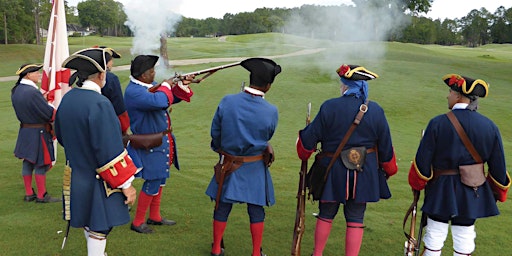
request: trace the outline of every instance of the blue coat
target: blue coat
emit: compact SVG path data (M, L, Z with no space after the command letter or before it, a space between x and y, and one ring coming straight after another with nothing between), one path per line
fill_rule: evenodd
M106 82L105 86L101 89L102 94L106 97L112 102L116 115L120 115L126 111L126 108L124 103L122 90L121 85L119 79L116 75L111 72L107 72Z
M450 176L441 176L428 182L425 188L426 193L422 210L429 215L436 215L446 218L457 216L473 219L491 216L499 214L491 187L487 181L475 191L471 188L462 184L459 174ZM459 165L467 165L475 163L471 155L466 149L453 126L445 114L432 118L426 129L415 158L415 163L420 173L425 177L432 177L432 168L443 170L457 169ZM508 184L503 146L499 130L491 120L477 112L465 109L457 109L452 111L461 124L483 161L487 162L489 174L497 181L504 186Z
M278 121L278 113L277 108L269 103L262 97L249 94L250 93L242 92L237 94L225 96L220 102L213 118L211 129L211 147L215 151L220 149L231 155L242 156L253 156L262 154L266 148L275 131ZM256 162L245 163L238 169L226 178L223 185L223 189L221 197L221 202L234 203L249 203L262 206L269 206L275 204L274 190L269 168L265 166L264 162L261 160ZM213 176L206 190L206 194L212 198L212 200L216 198L218 186Z
M168 109L171 104L180 102L180 98L174 97L174 101L170 103L165 93L159 91L152 93L148 91L148 89L132 78L125 90L125 104L130 120L130 128L133 134L148 134L162 132L171 128L171 121ZM134 160L142 169L137 175L146 180L152 180L169 178L170 174L170 154L174 154L173 161L175 166L179 171L179 166L176 145L173 138L172 143L167 136L163 136L161 145L150 150L140 149L128 148L130 155Z
M22 123L27 124L40 124L49 123L53 120L53 116L55 109L47 103L39 90L35 86L21 83L14 88L11 96L12 104L18 120ZM55 160L54 153L53 139L51 134L44 128L20 128L14 151L14 155L19 158L26 160L38 166L48 165Z
M57 111L55 123L55 130L58 141L63 146L72 171L71 178L71 218L70 223L72 227L82 227L87 226L94 231L104 231L116 226L128 223L130 219L128 208L124 203L125 198L122 193L114 193L107 198L103 181L96 178L96 169L106 164L123 152L124 148L121 136L119 122L110 101L99 93L95 91L78 88L74 88L65 94Z
M390 198L391 194L386 181L386 174L378 165L393 162L389 165L396 167L390 132L388 124L383 110L376 102L370 101L368 105L368 110L344 147L345 150L354 147L363 146L369 149L378 146L378 160L375 152L367 154L362 172L358 172L355 187L355 202L376 202L381 198L385 199ZM316 148L317 143L321 143L321 151L334 153L351 125L363 102L361 98L356 98L351 94L327 100L322 104L316 117L304 130L300 131L299 135L305 149L310 150ZM343 164L339 157L330 170L321 200L345 203L349 196L346 191L353 188L347 183L354 181L354 171L349 172L350 179L347 180L347 169ZM325 157L320 161L327 167L332 157Z

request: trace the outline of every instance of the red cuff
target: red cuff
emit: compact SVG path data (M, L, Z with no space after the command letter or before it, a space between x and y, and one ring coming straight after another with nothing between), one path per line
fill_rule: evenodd
M410 171L409 169L408 181L412 189L420 191L424 189L427 183L427 181L422 179L421 178L418 174L417 170L414 164L414 162L411 166Z
M505 202L507 198L507 194L509 186L502 186L497 184L495 180L490 176L492 175L488 175L487 178L487 180L490 185L495 197L495 199L501 202ZM510 186L510 181L509 184Z
M173 94L170 89L165 86L159 86L157 90L155 91L160 92L161 92L165 93L168 99L169 105L170 106L173 102L174 98Z
M179 85L175 85L172 89L172 92L174 96L178 97L178 98L187 102L190 102L190 100L193 95L193 91L192 91L189 86L189 92L187 92L180 87Z
M104 180L113 188L117 188L124 183L134 175L137 170L137 168L128 154L126 148L123 152L108 163L101 167L95 170L100 176Z
M303 145L299 134L296 144L296 148L299 159L305 161L311 156L314 151L315 153L315 149L309 150L305 149Z
M126 111L117 116L120 122L121 130L122 134L126 134L127 131L130 125L130 121L129 117L127 113L127 111Z
M380 167L385 171L388 177L395 175L397 173L398 169L396 162L396 158L394 153L393 151L393 156L391 160L387 162L380 163Z

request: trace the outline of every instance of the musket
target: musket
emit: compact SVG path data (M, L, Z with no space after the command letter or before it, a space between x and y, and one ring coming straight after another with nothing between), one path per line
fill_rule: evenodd
M299 182L297 196L297 205L295 222L294 229L293 238L291 250L291 255L296 256L300 256L300 251L301 243L305 229L305 214L306 192L306 177L308 166L307 160L303 160L301 163L301 168L299 174ZM311 103L308 103L307 108L306 122L306 126L310 123Z
M228 68L240 65L242 63L240 62L236 62L228 64L214 67L197 71L192 72L183 74L175 73L174 77L169 78L175 83L185 80L187 76L191 76L192 75L196 76L203 75L202 77L192 80L191 83L199 83L217 71ZM159 88L161 84L159 84L147 89L151 92L154 92Z
M420 191L413 189L413 201L406 214L404 218L403 224L404 234L407 239L404 246L404 256L418 256L420 251L422 236L423 228L426 223L426 217L427 215L423 213L422 216L417 237L415 237L416 224L417 212L418 208L417 206L420 196ZM409 235L405 231L405 227L407 220L411 216ZM421 131L421 138L424 134L424 130Z
M423 213L422 214L419 228L418 235L418 239L416 251L414 255L417 256L419 256L421 246L423 230L427 223L427 214Z
M405 230L405 225L410 215L411 219L410 224L409 234L407 234L404 229L404 233L407 239L404 246L404 256L412 256L416 255L419 250L419 245L418 240L415 236L416 223L417 211L417 205L421 191L413 190L413 201L406 214L403 223L403 227Z

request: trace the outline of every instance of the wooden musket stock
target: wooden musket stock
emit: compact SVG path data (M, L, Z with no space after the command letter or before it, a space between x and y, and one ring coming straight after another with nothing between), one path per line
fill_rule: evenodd
M300 175L297 196L297 205L295 223L294 227L293 240L291 250L291 255L296 256L300 256L300 250L303 234L305 230L305 214L306 192L306 177L308 166L308 161L304 159L301 163ZM306 121L306 127L310 122L311 103L308 103Z

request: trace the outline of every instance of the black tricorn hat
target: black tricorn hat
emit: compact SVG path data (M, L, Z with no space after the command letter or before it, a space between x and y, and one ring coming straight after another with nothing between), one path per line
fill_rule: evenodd
M342 64L336 71L337 74L342 78L350 80L371 80L379 77L377 74L372 72L361 66L355 65Z
M154 55L137 55L134 60L132 60L130 69L131 75L132 77L136 78L143 74L146 71L154 67L158 61L159 57Z
M29 73L38 71L39 70L44 66L41 64L24 64L20 66L20 68L16 71L16 75L18 75L21 77L23 77Z
M466 96L471 96L486 97L489 89L489 85L484 81L480 79L474 79L456 74L448 74L443 76L442 80L449 86L451 90L458 92Z
M62 67L68 68L76 70L83 76L88 76L97 73L102 72L106 72L106 50L99 48L88 48L76 52L71 55L63 62Z
M272 84L275 78L282 70L280 65L278 65L272 60L264 58L250 58L241 62L241 66L242 66L251 73L250 76L251 84L261 87L268 84Z
M100 48L88 48L76 52L71 55L62 63L62 67L76 70L77 72L71 76L69 81L69 85L71 85L75 82L77 75L79 79L77 83L78 86L82 86L83 81L85 81L90 75L101 72L106 72L107 54L105 50Z
M99 48L103 49L113 58L121 58L121 54L120 54L113 49L114 48L103 46L95 46L95 48Z

